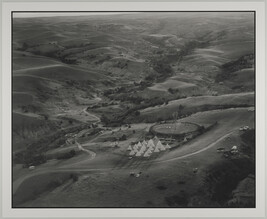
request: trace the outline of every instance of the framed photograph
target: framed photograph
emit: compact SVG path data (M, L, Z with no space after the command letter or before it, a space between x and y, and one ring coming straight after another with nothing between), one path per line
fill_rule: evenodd
M2 9L2 128L2 173L2 218L76 217L163 217L242 217L265 218L266 214L266 136L265 15L265 1L249 2L242 1L230 2L97 2L2 2Z

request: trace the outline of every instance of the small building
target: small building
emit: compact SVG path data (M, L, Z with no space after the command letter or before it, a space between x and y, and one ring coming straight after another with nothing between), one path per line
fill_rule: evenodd
M31 165L33 166L29 166L29 170L34 170L35 168L35 166Z
M225 150L225 148L221 147L222 148L218 148L217 151L218 153L226 151Z
M230 154L236 155L234 154L238 154L238 150L237 146L234 146L232 147L230 152L232 153Z

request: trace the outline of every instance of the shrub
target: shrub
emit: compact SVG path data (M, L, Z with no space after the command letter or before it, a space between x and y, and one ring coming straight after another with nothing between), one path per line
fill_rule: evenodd
M140 111L135 111L135 116L139 116L140 115Z
M118 139L121 141L123 141L127 139L126 135L124 134Z
M73 181L74 182L78 181L78 175L76 174L72 174L74 173L70 174L70 177Z
M57 158L57 159L61 160L59 159L68 159L74 157L76 153L75 150L72 150L63 154L58 155Z

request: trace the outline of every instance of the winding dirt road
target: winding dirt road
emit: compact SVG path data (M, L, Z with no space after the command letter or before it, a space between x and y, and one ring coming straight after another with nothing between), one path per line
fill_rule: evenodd
M100 122L100 118L95 115L88 112L87 109L88 108L85 108L81 111L83 112L89 116L95 118L97 122Z
M15 194L20 185L27 179L31 177L47 173L64 172L103 172L107 171L116 170L116 168L112 167L108 168L83 168L71 167L71 165L55 168L49 168L37 170L36 171L24 176L24 177L20 178L13 182L13 194ZM147 161L147 163L160 163L171 162L177 160L179 160L193 156L209 149L214 146L219 142L233 133L236 130L233 130L222 136L213 142L207 145L203 148L194 152L184 155L175 157L170 159L162 160ZM82 145L76 141L76 143L79 149L89 154L90 156L91 157L87 159L93 159L96 155L95 153L82 147ZM117 169L128 169L130 168L128 167L121 167ZM88 160L84 160L80 162L84 162Z

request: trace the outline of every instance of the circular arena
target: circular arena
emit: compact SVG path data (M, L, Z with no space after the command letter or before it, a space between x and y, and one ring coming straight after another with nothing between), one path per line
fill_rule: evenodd
M171 123L157 124L153 126L152 126L150 131L155 134L164 135L183 135L185 134L194 132L198 130L199 129L199 125L193 123L183 122L178 122L174 123Z

